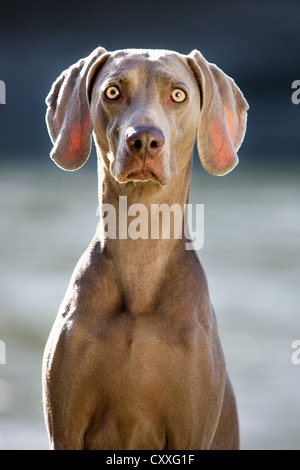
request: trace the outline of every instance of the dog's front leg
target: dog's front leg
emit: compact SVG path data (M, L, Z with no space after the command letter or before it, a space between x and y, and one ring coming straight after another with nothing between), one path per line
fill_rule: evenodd
M43 365L43 397L46 422L48 430L50 445L51 450L83 450L85 447L85 434L89 419L90 413L90 403L85 392L86 382L84 378L86 370L84 372L85 363L80 356L80 348L75 346L73 336L66 323L63 323L57 320L54 325L45 350Z

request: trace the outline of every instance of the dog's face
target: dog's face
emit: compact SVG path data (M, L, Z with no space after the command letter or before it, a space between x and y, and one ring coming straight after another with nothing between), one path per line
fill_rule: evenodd
M200 114L200 90L192 70L183 56L174 52L163 51L124 50L110 54L103 65L99 64L89 74L88 94L90 102L90 112L95 141L107 166L115 179L121 183L152 180L163 185L168 183L187 163L191 156Z
M153 181L165 186L188 163L196 136L199 156L203 167L211 174L224 175L233 169L238 162L237 152L245 135L248 104L234 81L216 66L210 63L196 50L187 55L165 50L141 50L133 49L111 52L99 47L88 56L64 71L54 83L46 100L48 106L46 118L49 133L53 143L51 157L63 169L74 170L82 166L90 154L92 133L104 164L114 179L121 184L133 181Z

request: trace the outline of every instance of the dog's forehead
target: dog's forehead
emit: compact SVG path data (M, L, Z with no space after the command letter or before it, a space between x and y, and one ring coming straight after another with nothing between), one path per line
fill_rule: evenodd
M111 53L112 57L118 60L134 59L139 60L147 59L147 61L157 62L166 61L169 59L180 58L182 55L174 51L167 50L161 49L137 49L131 48L133 49L129 49L117 50Z
M106 78L110 75L119 76L120 78L134 76L141 78L150 74L157 77L162 76L168 76L176 80L188 80L188 77L192 75L185 56L176 52L166 50L144 49L126 49L112 52L105 66L105 72Z

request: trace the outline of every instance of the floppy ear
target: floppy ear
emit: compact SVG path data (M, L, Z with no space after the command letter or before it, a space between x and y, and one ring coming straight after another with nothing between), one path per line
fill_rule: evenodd
M54 83L46 99L47 108L46 117L46 121L49 134L54 145L50 155L57 165L66 170L76 170L84 164L89 156L91 148L91 143L92 127L90 121L90 116L88 103L86 93L88 72L97 59L103 56L106 52L105 48L98 47L87 57L80 60L62 73Z
M199 51L195 50L188 55L188 62L194 73L200 87L201 101L200 119L197 132L197 146L200 159L205 170L210 173L216 175L223 175L231 171L238 163L238 159L237 152L244 138L246 127L248 104L240 90L232 79L219 69L216 65L208 63Z

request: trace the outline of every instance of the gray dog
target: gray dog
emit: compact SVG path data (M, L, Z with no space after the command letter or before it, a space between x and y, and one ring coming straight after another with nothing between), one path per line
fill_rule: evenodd
M51 449L239 449L238 421L234 394L227 374L215 316L210 300L206 277L195 251L185 249L186 237L151 238L150 225L148 236L135 239L122 236L119 229L123 215L119 208L119 197L126 197L127 205L142 204L150 211L152 204L177 204L184 207L188 200L193 147L196 138L201 164L210 174L223 175L232 170L238 162L237 152L245 135L248 104L234 81L213 64L208 63L198 51L185 55L170 51L130 49L108 52L100 46L89 56L64 71L54 84L47 98L47 126L53 143L52 158L64 170L75 170L83 165L90 154L92 133L98 155L100 211L110 204L116 211L116 236L107 237L102 216L93 240L76 266L46 347L43 365L44 405Z

